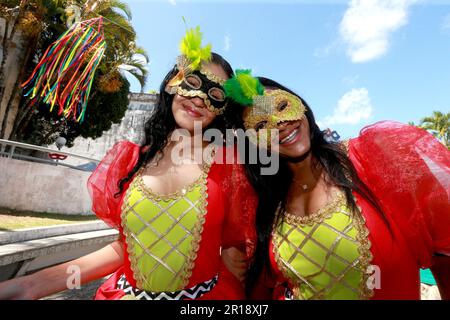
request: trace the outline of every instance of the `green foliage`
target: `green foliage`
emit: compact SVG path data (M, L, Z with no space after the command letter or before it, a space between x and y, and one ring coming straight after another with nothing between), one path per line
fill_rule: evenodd
M108 93L103 93L97 89L93 95L92 94L88 104L89 112L87 112L83 122L79 123L68 121L63 117L57 114L57 109L50 112L48 106L44 105L37 109L37 113L30 123L24 135L23 140L29 143L39 145L50 145L54 143L59 135L65 137L67 141L66 147L72 147L75 139L80 136L95 139L101 137L103 133L111 128L112 124L120 122L124 116L129 104L128 96L130 84L124 77L121 77L122 86L118 92ZM96 80L94 85L98 85L98 80Z
M434 111L432 116L424 117L421 121L420 127L427 130L434 132L436 137L444 142L444 143L450 150L450 112L446 114L439 111Z
M30 13L40 24L34 40L29 42L32 52L25 62L26 68L24 79L19 79L18 85L26 80L47 48L52 43L67 29L66 22L66 7L74 3L81 8L82 20L104 16L104 30L107 47L104 57L97 70L94 83L83 123L75 123L57 115L57 105L51 113L48 106L44 105L30 107L26 104L26 99L22 99L17 118L21 120L14 124L14 139L40 145L45 144L52 144L59 135L66 136L69 147L77 136L97 138L114 123L120 122L128 106L129 84L123 74L128 73L135 77L140 83L143 91L149 74L146 68L149 59L145 50L136 44L136 33L131 23L131 10L124 1L114 0L95 1L91 0L31 0L23 2L19 0L9 0L0 4L0 14L20 4L24 4L20 14Z
M71 124L75 132L79 133L82 137L95 139L101 137L104 131L106 131L110 129L113 123L120 123L120 122L124 116L129 104L129 97L128 99L130 83L122 76L122 86L118 92L110 93L103 93L98 91L96 95L91 98L89 104L90 112L87 112L83 123L73 123ZM74 133L67 137L68 139L73 140Z
M429 131L438 139L442 141L450 150L450 113L445 114L439 111L433 111L432 116L425 117L421 119L420 124L416 125L419 127ZM414 122L409 122L410 125L415 125Z

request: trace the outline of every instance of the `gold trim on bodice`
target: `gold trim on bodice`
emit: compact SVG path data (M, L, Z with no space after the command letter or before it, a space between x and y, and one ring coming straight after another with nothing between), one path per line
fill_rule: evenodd
M373 295L373 291L367 285L369 276L367 270L372 258L370 248L369 233L359 207L359 213L352 213L347 206L346 198L342 191L334 194L331 201L321 209L311 215L300 217L283 211L280 205L277 211L277 215L272 234L273 252L278 267L285 278L289 281L292 292L295 299L325 299L332 298L337 290L341 290L338 297L346 296L350 298L367 299ZM304 259L303 262L299 261L295 259ZM348 283L350 278L353 283ZM355 278L360 280L355 282Z
M121 221L126 240L131 267L138 289L150 291L176 291L185 289L189 282L197 255L205 221L208 194L207 179L211 163L205 163L201 175L198 179L181 190L165 195L161 195L154 192L145 184L142 178L142 170L138 171L127 191L122 204ZM165 275L170 279L161 281L161 274Z

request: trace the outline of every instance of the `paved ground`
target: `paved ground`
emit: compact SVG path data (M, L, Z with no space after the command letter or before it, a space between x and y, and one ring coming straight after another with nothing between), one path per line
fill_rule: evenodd
M99 286L105 281L106 281L107 277L90 283L83 286L79 289L68 290L49 296L42 299L43 300L92 300L95 293Z

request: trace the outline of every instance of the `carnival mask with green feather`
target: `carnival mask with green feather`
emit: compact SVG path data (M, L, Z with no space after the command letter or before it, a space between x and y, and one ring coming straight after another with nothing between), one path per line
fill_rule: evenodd
M250 134L250 138L256 145L260 139L266 140L269 146L271 142L269 132L270 129L278 129L279 124L286 121L293 121L303 119L306 109L301 100L296 96L284 90L266 90L259 80L251 75L251 70L236 70L236 74L224 83L225 94L229 98L240 104L248 107L243 114L244 125L246 129L254 129L257 134Z
M211 60L211 44L202 47L202 34L199 27L189 29L180 44L180 50L182 54L177 58L177 66L178 72L168 83L165 89L169 94L177 94L184 97L198 97L203 100L208 110L218 115L223 113L227 104L223 86L224 80L207 69L206 66Z

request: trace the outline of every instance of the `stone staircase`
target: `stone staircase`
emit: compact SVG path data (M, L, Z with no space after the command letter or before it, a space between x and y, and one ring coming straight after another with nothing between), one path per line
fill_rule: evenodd
M118 239L118 232L101 221L83 223L24 229L13 231L0 232L0 281L6 280L32 273L41 269L69 261L90 253L97 250Z

